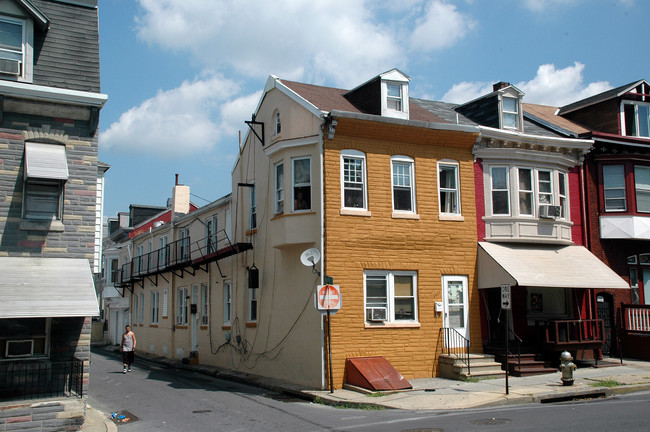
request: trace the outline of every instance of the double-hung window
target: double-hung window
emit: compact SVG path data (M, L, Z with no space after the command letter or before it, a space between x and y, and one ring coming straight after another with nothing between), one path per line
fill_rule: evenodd
M505 95L502 99L502 124L503 128L512 129L519 129L519 100L515 98L511 97L505 97Z
M367 209L366 200L366 175L365 154L352 150L346 150L341 152L342 198L342 208Z
M558 175L558 190L559 204L561 209L561 213L560 217L565 220L568 216L567 182L566 184L567 179L565 173L559 172Z
M311 210L311 160L308 156L304 158L297 158L292 160L293 171L292 180L292 188L294 204L293 209L295 211L302 211Z
M140 309L139 320L139 324L143 324L144 320L145 302L145 295L146 294L142 293L140 295Z
M624 115L625 135L630 136L644 137L646 138L650 137L650 103L632 102L624 102L623 107Z
M183 288L177 288L177 302L176 325L187 325L187 303L188 291L187 286Z
M24 75L25 53L26 21L7 17L0 17L0 73L16 76L20 76Z
M626 205L625 171L624 165L603 165L603 179L604 201L605 211L609 212L614 211L626 211Z
M537 170L538 188L538 200L539 204L553 204L552 176L551 171L541 170Z
M223 304L224 306L224 325L230 325L232 317L231 318L232 312L232 284L229 280L224 282L224 292L223 290L224 300Z
M398 111L402 111L402 85L394 83L386 83L387 93L387 108L391 110Z
M180 240L178 244L178 257L175 258L183 261L187 260L189 257L190 248L189 247L190 245L189 228L182 228L179 232Z
M140 245L136 247L136 253L134 265L134 271L137 273L143 272L144 268L143 264L144 246Z
M249 187L249 230L255 230L257 227L256 196L256 187L254 184Z
M405 156L391 156L392 174L393 204L393 210L398 211L415 212L415 194L414 163L413 159Z
M168 251L168 243L167 236L161 236L159 239L159 267L164 267L168 265L168 260L169 256Z
M157 291L152 291L151 294L151 324L155 325L159 323L159 292Z
M636 200L636 208L637 212L650 212L650 167L637 165L634 168L634 169Z
M209 296L208 289L208 285L204 283L201 286L201 325L207 325L209 321L209 312L208 314L209 309L208 300Z
M214 217L207 218L205 222L206 230L206 245L207 253L213 253L217 251L217 216L212 216Z
M533 198L534 194L532 176L533 171L529 168L518 168L518 195L519 215L533 216Z
M275 165L275 203L275 214L284 214L284 163L280 162Z
M492 215L509 215L510 213L509 181L508 168L501 166L491 167L491 187L492 209Z
M69 177L67 162L66 149L64 145L32 142L25 142L25 156L23 206L23 218L42 221L56 221L62 219L63 209L63 197L64 185Z
M458 163L445 161L438 164L439 213L444 214L458 215L461 213L460 208L459 171L459 167Z
M417 313L417 272L399 271L384 271L366 270L364 274L365 302L366 321L377 321L377 317L381 317L381 321L393 322L416 322L418 318Z

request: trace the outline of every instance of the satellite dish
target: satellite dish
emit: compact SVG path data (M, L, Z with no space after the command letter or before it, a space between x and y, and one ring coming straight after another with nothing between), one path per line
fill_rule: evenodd
M313 267L320 259L320 252L315 248L311 248L306 250L301 254L300 259L303 265L310 267Z

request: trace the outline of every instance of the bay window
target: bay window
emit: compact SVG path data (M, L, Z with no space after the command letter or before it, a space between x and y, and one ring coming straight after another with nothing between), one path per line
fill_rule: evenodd
M636 210L639 212L650 212L650 167L637 165L634 168L635 185L636 199Z
M292 182L293 186L293 198L294 202L293 211L302 211L311 210L311 160L308 156L304 158L297 158L292 160L293 168Z
M529 168L519 168L518 171L519 177L518 175L519 184L518 182L519 200L519 214L522 215L533 216L533 193L532 170Z
M509 190L509 179L507 167L491 167L491 185L492 191L491 195L492 201L492 215L510 215Z

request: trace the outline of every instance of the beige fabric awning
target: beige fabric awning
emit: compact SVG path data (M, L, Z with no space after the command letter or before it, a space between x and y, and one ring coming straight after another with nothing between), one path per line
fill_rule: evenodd
M503 284L536 287L578 288L611 289L630 289L629 284L583 246L536 245L509 243L511 244L479 242L478 255L478 285L479 289L499 287Z
M11 257L0 257L0 318L68 317L97 316L99 311L90 264L86 259Z

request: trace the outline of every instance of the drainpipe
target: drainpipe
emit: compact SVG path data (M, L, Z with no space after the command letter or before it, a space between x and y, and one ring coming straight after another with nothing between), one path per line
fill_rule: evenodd
M319 133L319 153L320 173L319 177L320 185L320 248L321 252L320 271L321 278L320 283L323 284L325 272L325 262L326 256L324 246L324 213L325 209L324 204L324 145L323 134L325 119L323 119ZM327 388L326 366L325 359L325 352L326 348L325 344L324 325L324 319L325 315L321 314L321 318L320 322L321 326L320 332L321 338L321 388Z

